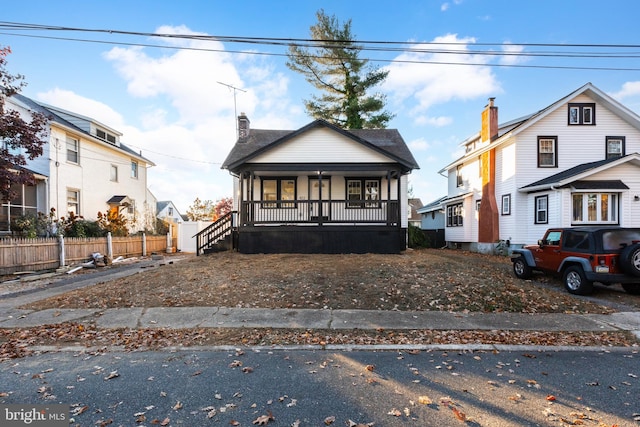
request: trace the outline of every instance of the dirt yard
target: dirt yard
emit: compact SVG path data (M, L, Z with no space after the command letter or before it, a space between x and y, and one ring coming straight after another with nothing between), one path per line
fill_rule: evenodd
M249 255L227 252L185 259L149 269L143 273L79 290L32 304L24 308L91 308L221 306L233 307L401 310L548 313L607 313L613 311L611 307L587 298L576 297L565 292L557 279L540 277L547 285L516 279L512 273L510 258L447 250L419 250L397 255L360 254L337 255L301 255L297 254ZM637 304L639 297L604 289L607 297Z
M558 279L540 276L533 281L522 281L513 276L510 258L447 250L410 250L400 255L293 255L246 255L228 252L197 257L176 255L166 258L162 265L145 269L142 273L123 279L109 281L24 306L31 309L60 308L80 308L224 306L235 307L353 309L382 310L419 310L539 313L607 313L640 309L640 297L626 294L618 287L597 287L593 297L579 297L568 294ZM47 325L43 327L0 331L0 360L28 355L36 345L81 345L104 351L116 345L130 350L198 345L385 344L468 344L472 343L562 345L638 345L633 337L621 332L583 333L557 333L529 331L439 331L425 330L403 331L384 330L368 331L290 330L263 328L224 329L220 328L179 330L165 329L135 329L101 330L89 321L81 324Z

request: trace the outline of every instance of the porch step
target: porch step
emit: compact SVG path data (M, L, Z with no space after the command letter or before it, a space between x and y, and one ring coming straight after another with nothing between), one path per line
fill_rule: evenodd
M213 244L209 247L204 249L203 252L205 254L215 253L219 252L228 251L232 249L232 236L228 235L223 239Z

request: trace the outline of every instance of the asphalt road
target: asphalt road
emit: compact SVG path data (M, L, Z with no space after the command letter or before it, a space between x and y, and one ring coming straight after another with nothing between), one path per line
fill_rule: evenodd
M242 351L228 349L88 354L69 351L50 353L4 362L0 366L0 404L27 404L60 403L72 405L74 426L206 426L210 425L339 426L374 423L378 426L563 426L580 419L581 425L632 426L640 423L640 392L640 353L636 350L587 351L491 352L454 350L444 351L334 351L248 349Z

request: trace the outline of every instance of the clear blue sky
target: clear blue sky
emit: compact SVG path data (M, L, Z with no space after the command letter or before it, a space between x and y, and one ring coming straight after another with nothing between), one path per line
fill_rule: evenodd
M459 143L480 129L480 114L489 97L495 97L501 123L540 110L589 81L640 113L640 58L640 30L637 24L640 8L638 1L546 1L522 2L510 0L388 1L229 1L197 0L169 1L37 1L4 3L0 21L143 33L193 34L248 37L309 38L309 27L316 22L315 12L321 8L341 21L352 20L352 31L358 41L424 42L448 42L454 45L421 45L425 48L455 49L459 54L364 51L361 56L372 60L371 64L391 70L382 91L387 97L387 108L397 116L388 127L399 129L421 167L409 177L414 195L426 203L446 193L446 180L436 172L461 154ZM297 129L313 120L305 114L302 100L308 98L314 89L285 65L286 46L172 40L104 33L10 30L1 29L0 46L10 46L14 52L8 57L8 71L26 76L25 96L90 116L124 133L122 141L158 164L149 171L149 187L159 200L172 200L183 214L196 198L215 200L231 195L231 178L219 168L235 140L235 112L246 112L255 128ZM113 44L116 43L215 49L215 52ZM638 48L534 46L540 45L634 45ZM105 44L53 39L52 37L99 40ZM233 92L218 81L245 90L236 92L236 106ZM575 54L596 53L598 57L578 58ZM234 53L247 50L270 55ZM601 57L619 53L627 58ZM558 58L558 53L575 56ZM539 53L545 56L524 56Z

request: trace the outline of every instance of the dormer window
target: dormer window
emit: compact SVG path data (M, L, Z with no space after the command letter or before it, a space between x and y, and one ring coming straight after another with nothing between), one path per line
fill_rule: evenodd
M568 106L568 125L595 125L595 103L570 103Z
M96 129L96 136L99 138L112 144L116 144L116 136L105 131L101 129Z

